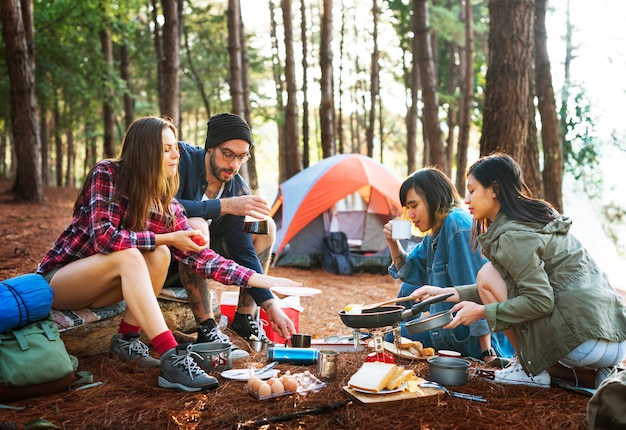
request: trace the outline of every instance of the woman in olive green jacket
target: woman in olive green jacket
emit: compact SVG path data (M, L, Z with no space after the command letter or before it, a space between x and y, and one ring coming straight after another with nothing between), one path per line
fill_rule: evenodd
M478 273L476 284L445 288L424 286L411 295L420 300L449 292L455 293L448 301L458 302L451 310L456 313L447 329L485 318L493 332L504 331L516 350L518 359L509 366L495 373L495 382L549 387L551 380L548 369L556 365L572 368L598 369L595 385L605 378L611 368L626 359L626 308L623 300L611 286L607 277L578 240L569 231L571 221L557 212L545 201L533 198L523 179L520 167L509 155L495 154L477 160L468 170L466 203L475 220L475 237L489 261Z

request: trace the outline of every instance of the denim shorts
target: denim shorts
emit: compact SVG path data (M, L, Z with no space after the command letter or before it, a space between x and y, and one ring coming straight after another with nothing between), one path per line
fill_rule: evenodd
M622 362L626 357L626 341L618 342L614 342L603 339L595 339L587 341L580 345L559 361L563 364L569 367L584 367L592 369L598 369L604 367L612 367Z

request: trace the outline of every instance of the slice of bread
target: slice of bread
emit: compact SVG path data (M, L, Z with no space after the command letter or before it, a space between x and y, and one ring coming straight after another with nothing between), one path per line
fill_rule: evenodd
M398 369L398 366L392 363L376 362L364 362L357 372L353 374L348 383L348 386L365 391L378 392L385 388L387 384L391 381L396 374Z
M388 390L394 390L400 388L402 384L410 379L416 375L412 369L404 370L387 384L385 388Z

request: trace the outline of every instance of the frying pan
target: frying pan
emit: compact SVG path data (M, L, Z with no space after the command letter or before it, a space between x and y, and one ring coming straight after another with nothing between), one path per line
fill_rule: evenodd
M430 330L436 328L441 327L447 324L452 321L452 315L450 310L444 310L430 315L407 322L406 327L407 332L412 335L419 334Z
M410 309L406 309L402 306L388 306L365 310L360 314L347 314L344 309L338 313L342 321L347 327L356 328L377 328L395 325L401 321L407 320L418 314L432 304L444 301L454 293L439 295L415 304Z

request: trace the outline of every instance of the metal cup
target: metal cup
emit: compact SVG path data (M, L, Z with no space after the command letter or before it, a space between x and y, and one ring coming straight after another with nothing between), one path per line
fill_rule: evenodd
M337 372L337 360L338 352L333 350L320 350L319 353L317 363L317 377L321 380L331 380L336 378Z
M286 344L290 342L291 346L295 348L310 348L311 344L311 335L299 334L293 334L290 341L286 341Z
M268 223L267 219L260 220L256 220L251 218L245 218L241 230L244 232L255 234L260 234L264 235L269 234L269 230Z

